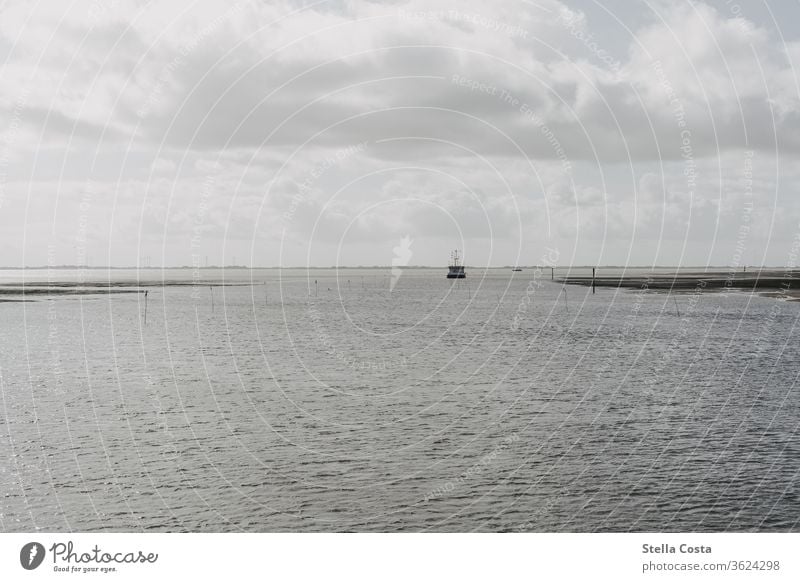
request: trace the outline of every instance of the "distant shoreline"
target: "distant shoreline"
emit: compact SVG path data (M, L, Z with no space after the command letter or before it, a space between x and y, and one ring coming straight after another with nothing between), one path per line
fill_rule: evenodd
M618 276L568 276L555 277L555 282L567 285L576 285L590 287L621 288L639 290L676 292L719 291L731 290L760 292L763 296L782 297L792 300L800 299L800 270L783 268L779 269L764 268L755 270L746 271L732 269L694 272L688 269L684 272L666 273L647 273L647 277L639 274Z
M302 269L313 270L358 270L399 268L404 270L419 269L445 269L447 265L416 265L402 266L382 265L360 266L260 266L252 267L240 265L232 265L220 266L215 265L200 267L183 265L179 266L158 266L154 267L130 266L93 266L60 265L56 266L0 266L0 271L12 271L71 270L134 270L145 271L178 270L294 270ZM623 270L662 270L673 269L677 271L696 270L702 272L730 272L735 270L740 273L741 266L735 267L720 265L711 265L707 266L695 265L680 266L668 265L627 265L572 265L570 266L554 266L555 272L564 271L595 268L599 271L606 269ZM517 267L523 270L542 269L550 270L552 266L523 265L519 266L511 265L489 267L472 265L465 265L465 269L510 270ZM792 270L782 266L748 266L752 273L764 271L775 271Z

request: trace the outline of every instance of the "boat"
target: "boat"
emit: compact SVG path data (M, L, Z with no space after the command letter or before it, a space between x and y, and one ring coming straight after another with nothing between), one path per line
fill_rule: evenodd
M451 254L451 258L447 275L447 279L462 279L466 277L465 273L461 258L458 250L454 250Z
M518 267L514 267L512 270L512 271L517 272L521 272L522 270L522 268Z

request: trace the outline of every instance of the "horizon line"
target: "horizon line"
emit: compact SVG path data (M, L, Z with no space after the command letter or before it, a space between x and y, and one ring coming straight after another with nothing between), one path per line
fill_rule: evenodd
M205 270L235 269L246 270L275 269L375 269L445 269L448 265L410 265L406 266L388 265L343 265L321 266L317 265L309 266L257 266L235 265L211 265L200 267L188 265L156 266L87 266L65 264L65 265L17 266L0 266L0 270L140 270ZM476 269L511 269L515 268L530 269L540 268L547 269L573 269L577 268L616 269L663 269L667 268L684 269L692 268L701 269L734 269L738 271L746 267L754 269L774 269L795 270L791 267L763 265L651 265L616 265L612 264L604 265L581 264L575 265L510 265L486 266L465 265L465 268Z

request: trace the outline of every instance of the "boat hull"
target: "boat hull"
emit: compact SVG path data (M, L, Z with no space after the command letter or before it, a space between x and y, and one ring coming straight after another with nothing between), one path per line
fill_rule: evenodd
M448 272L447 277L449 279L461 279L465 278L465 274L464 267L460 265L451 265Z

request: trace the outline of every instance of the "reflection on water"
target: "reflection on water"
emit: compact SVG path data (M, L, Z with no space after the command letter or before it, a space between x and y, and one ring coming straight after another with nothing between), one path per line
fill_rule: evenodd
M150 288L147 326L142 325L143 295L65 297L25 303L0 303L0 530L340 531L420 531L797 530L800 504L797 374L800 366L796 326L800 305L746 294L667 294L569 287L566 292L546 274L536 281L532 270L469 271L466 281L447 281L439 270L405 270L390 292L388 270L226 272L226 281L255 282L254 286ZM191 280L192 271L151 272L152 280ZM114 272L115 280L135 280L135 272ZM207 271L203 279L222 278L222 271Z

